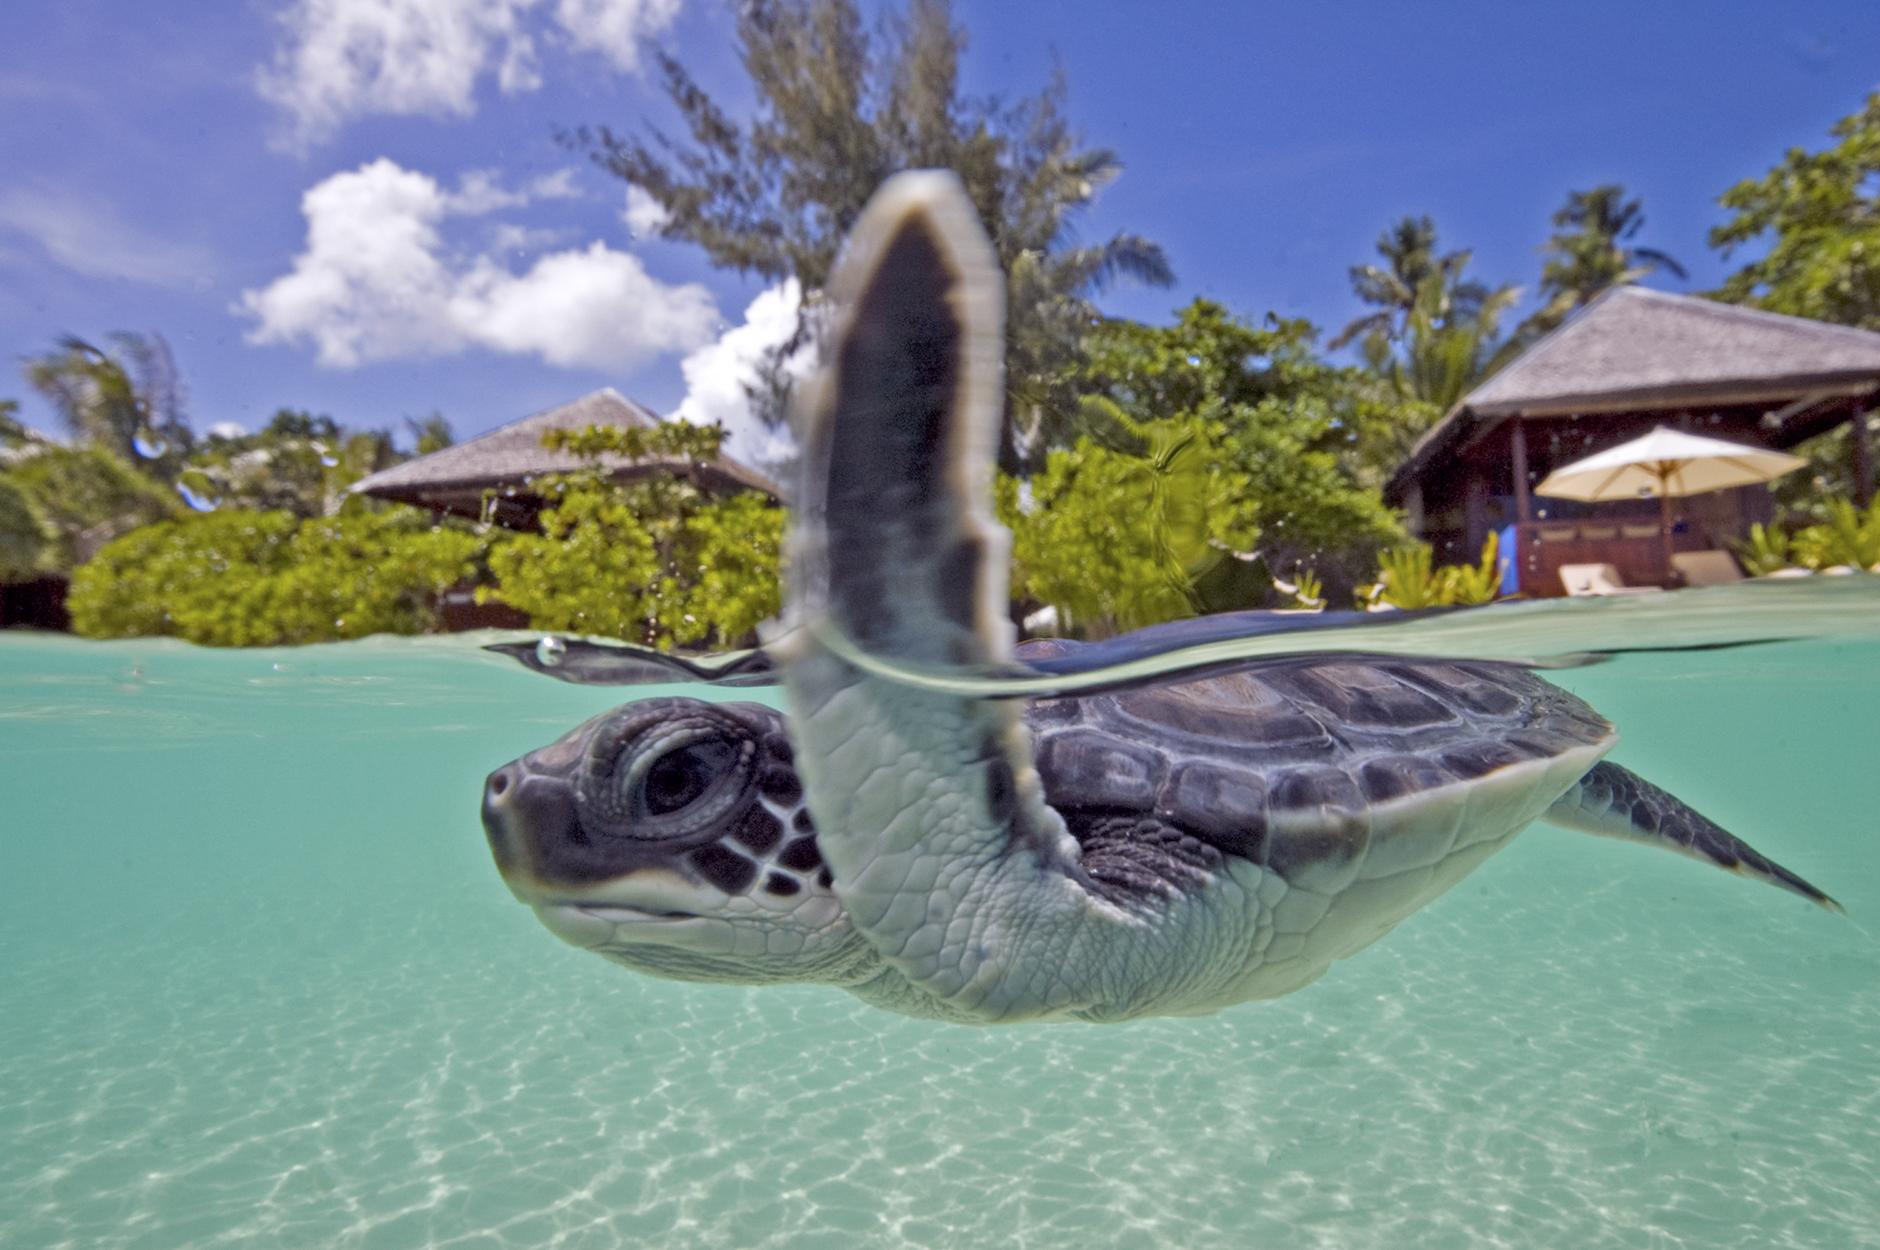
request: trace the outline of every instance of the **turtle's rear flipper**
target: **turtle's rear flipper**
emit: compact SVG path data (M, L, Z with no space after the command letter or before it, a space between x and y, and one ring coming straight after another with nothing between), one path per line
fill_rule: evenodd
M1765 856L1672 795L1614 763L1602 762L1592 769L1542 816L1543 821L1580 831L1664 847L1716 865L1738 874L1760 879L1801 896L1831 911L1843 911L1839 903L1803 878Z

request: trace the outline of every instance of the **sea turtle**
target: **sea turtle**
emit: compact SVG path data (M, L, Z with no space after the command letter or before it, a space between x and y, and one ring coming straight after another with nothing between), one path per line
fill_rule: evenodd
M834 983L885 1009L964 1022L1195 1014L1299 989L1445 891L1536 819L1679 850L1834 907L1833 900L1666 793L1603 757L1616 733L1590 706L1515 663L1327 652L1265 658L1240 669L1028 702L985 698L985 675L1076 660L1077 643L1014 644L1006 612L1006 538L987 510L990 451L1001 408L1001 280L963 192L950 176L920 172L887 182L857 225L834 286L842 312L827 371L805 405L803 479L789 557L786 612L761 654L726 667L742 683L781 676L790 716L762 705L661 697L625 704L490 775L483 818L503 878L559 937L641 971L697 981Z

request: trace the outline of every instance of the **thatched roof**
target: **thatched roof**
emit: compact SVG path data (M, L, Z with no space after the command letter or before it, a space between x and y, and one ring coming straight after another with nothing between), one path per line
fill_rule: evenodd
M1386 489L1393 496L1425 466L1480 425L1508 417L1613 414L1768 403L1775 405L1811 396L1821 399L1872 392L1880 383L1880 333L1631 286L1606 291L1469 394L1424 435Z
M357 482L351 489L371 496L475 516L481 513L486 491L535 503L526 487L537 476L586 467L580 457L542 447L542 437L549 430L576 430L594 426L652 428L660 418L611 388L601 389L561 406L517 420L469 440L373 474ZM754 489L780 498L779 485L750 467L723 455L709 462L694 462L680 457L603 457L598 463L622 479L665 473L691 478L710 490ZM534 506L522 510L532 517Z

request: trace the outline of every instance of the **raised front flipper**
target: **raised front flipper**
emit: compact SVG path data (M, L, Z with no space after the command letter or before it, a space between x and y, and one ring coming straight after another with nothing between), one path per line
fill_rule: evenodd
M1840 904L1806 880L1767 857L1664 790L1611 762L1600 762L1541 817L1546 822L1585 832L1663 847L1788 890L1832 911L1842 911Z
M908 684L880 666L949 675L978 675L1013 661L1006 588L1008 536L991 516L989 482L1002 408L1001 274L960 184L949 174L914 174L890 180L866 210L840 266L834 291L843 311L824 377L803 414L803 482L791 544L784 626L765 640L783 673L801 771L823 854L848 917L929 1013L975 1022L1090 1014L1113 1018L1154 1009L1201 978L1184 962L1183 919L1172 902L1132 909L1092 887L1075 842L1044 798L1017 706L953 689Z

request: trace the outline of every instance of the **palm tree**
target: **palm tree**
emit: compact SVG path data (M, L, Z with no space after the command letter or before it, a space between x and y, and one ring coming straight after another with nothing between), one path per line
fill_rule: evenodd
M454 442L454 433L448 419L439 411L434 411L422 418L404 417L404 424L414 443L414 454L421 457L452 446Z
M36 433L18 419L19 406L17 401L10 399L0 399L0 449L17 446L33 441Z
M1515 333L1523 344L1561 324L1567 316L1612 287L1631 284L1662 268L1683 280L1687 275L1681 264L1662 250L1626 243L1645 225L1641 199L1627 199L1621 184L1604 184L1585 191L1570 192L1564 206L1551 217L1556 230L1542 250L1545 258L1540 288L1543 304Z
M1439 272L1431 272L1420 284L1395 351L1389 340L1377 335L1366 336L1364 349L1370 368L1389 379L1401 398L1420 400L1445 412L1519 350L1514 340L1498 340L1499 322L1520 296L1519 287L1505 286L1487 293L1482 299L1461 307Z
M1445 317L1473 318L1485 305L1506 299L1510 286L1492 290L1480 283L1461 279L1473 253L1466 250L1438 255L1436 229L1430 217L1404 217L1387 229L1375 245L1386 264L1353 266L1348 273L1357 298L1377 309L1348 323L1327 345L1333 351L1355 340L1377 339L1388 345L1404 339L1425 287L1434 280L1441 286Z

